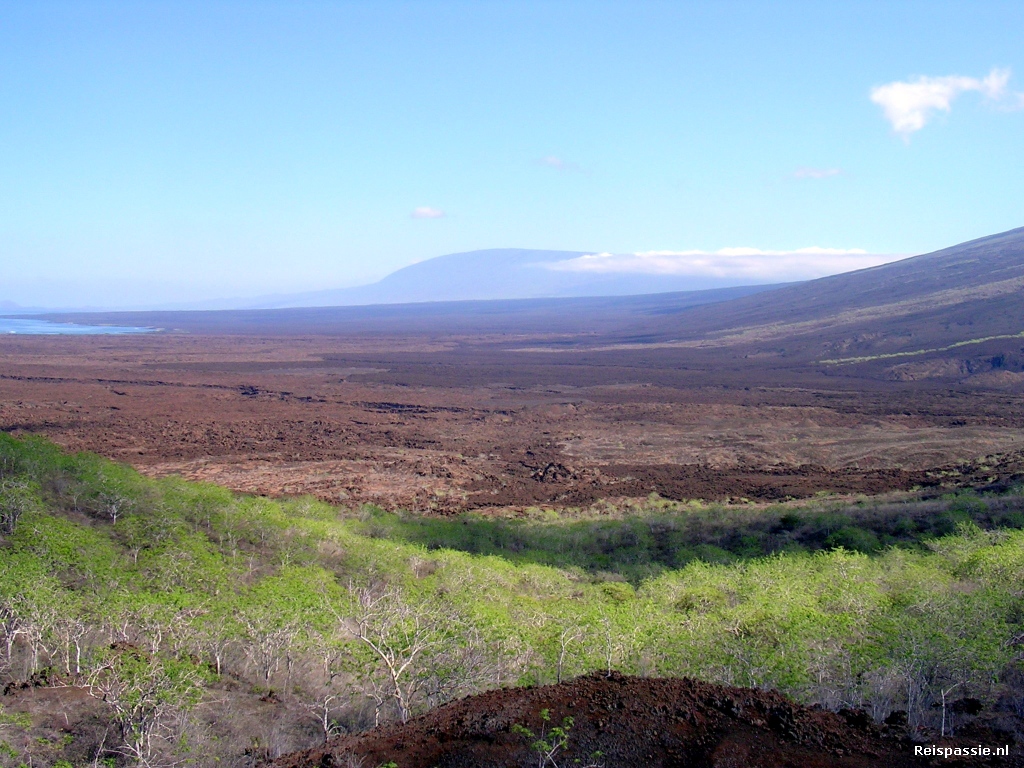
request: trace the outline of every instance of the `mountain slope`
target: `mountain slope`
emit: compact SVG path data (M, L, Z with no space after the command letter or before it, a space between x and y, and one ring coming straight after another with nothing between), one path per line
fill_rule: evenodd
M715 305L697 308L671 318L650 318L624 329L621 340L746 348L745 354L774 354L789 357L857 363L864 357L899 362L904 358L970 361L975 353L1009 356L1012 369L1022 353L1024 324L1024 227L930 253L872 268L801 283Z

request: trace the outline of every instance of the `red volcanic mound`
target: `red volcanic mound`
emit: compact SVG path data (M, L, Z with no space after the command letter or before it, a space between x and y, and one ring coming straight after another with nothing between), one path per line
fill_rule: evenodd
M712 767L773 768L783 766L806 768L927 765L927 761L912 758L913 747L878 728L862 712L848 711L837 714L796 705L778 693L720 686L686 679L653 679L597 674L556 685L534 688L497 690L451 703L402 725L383 726L361 734L339 738L322 747L281 757L275 764L279 768L343 768L350 765L377 766L393 761L401 768L502 768L538 765L538 756L531 746L532 740L513 727L518 724L538 734L542 725L541 710L550 709L549 728L573 717L565 750L556 755L557 766L603 766L607 768Z

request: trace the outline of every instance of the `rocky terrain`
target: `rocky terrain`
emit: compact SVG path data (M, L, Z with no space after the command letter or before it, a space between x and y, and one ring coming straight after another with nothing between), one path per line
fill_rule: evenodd
M914 758L913 743L903 737L901 713L892 714L888 724L877 726L863 711L843 710L839 714L797 706L777 693L719 686L683 679L644 679L598 673L557 685L526 689L507 689L488 692L441 707L406 724L384 726L365 733L339 738L320 748L292 754L275 761L275 768L327 768L332 766L396 764L402 768L500 768L541 765L534 741L521 727L539 738L542 727L558 727L572 718L564 748L554 755L557 765L613 766L617 768L768 768L883 767L939 765L1024 765L1019 755L1000 761ZM977 745L978 730L963 738L942 740L943 746ZM1005 734L984 733L984 744L1004 744ZM542 710L549 710L549 722L542 720Z
M840 380L749 365L742 369L690 370L680 365L680 356L609 353L559 363L541 352L511 357L488 348L429 349L430 340L344 339L313 337L260 338L170 334L141 337L0 337L0 429L43 434L74 450L92 450L155 475L176 474L270 495L309 493L346 506L366 502L425 511L541 506L587 506L606 499L647 497L769 500L820 493L874 493L939 483L986 483L1019 475L1024 438L1024 398L1015 390L936 386L933 381Z
M826 493L871 493L942 484L953 486L1005 481L1019 475L1024 439L1024 230L1016 230L891 264L712 303L701 293L638 296L250 311L61 316L53 319L154 326L164 332L143 336L58 338L11 336L0 338L0 429L47 435L70 448L94 450L155 475L175 473L264 494L311 493L333 502L441 512L554 505L574 507L653 494L675 499L776 499Z

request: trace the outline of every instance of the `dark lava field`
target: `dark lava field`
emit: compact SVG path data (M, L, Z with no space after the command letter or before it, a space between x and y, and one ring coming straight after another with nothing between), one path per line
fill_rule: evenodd
M904 261L712 304L696 304L692 294L282 310L56 316L52 319L153 326L162 331L146 335L87 337L0 337L0 429L45 435L70 448L94 451L154 475L177 474L263 494L310 494L347 506L366 502L436 513L545 506L586 507L599 501L645 497L771 500L827 492L854 494L933 486L977 486L1021 476L1024 441L1024 229Z

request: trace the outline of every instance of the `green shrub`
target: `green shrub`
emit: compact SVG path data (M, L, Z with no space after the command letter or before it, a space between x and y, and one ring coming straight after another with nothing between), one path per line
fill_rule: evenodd
M853 526L844 526L829 536L826 540L826 545L830 548L843 548L849 550L868 553L875 552L882 548L879 538L874 532Z

